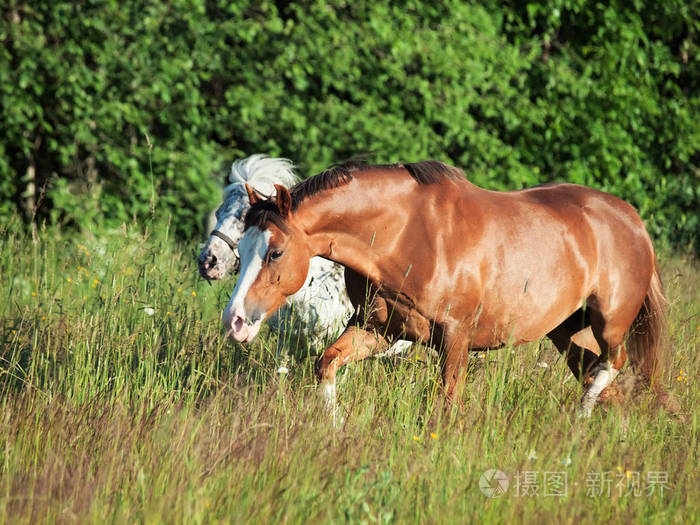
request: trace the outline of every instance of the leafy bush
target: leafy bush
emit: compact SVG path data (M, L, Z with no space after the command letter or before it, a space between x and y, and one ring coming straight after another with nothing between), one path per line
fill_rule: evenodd
M700 160L698 12L682 1L614 3L577 1L488 3L389 1L323 2L188 1L121 3L110 0L75 3L64 1L21 3L11 0L0 21L0 109L6 136L0 148L0 212L6 216L19 208L31 219L38 200L37 218L82 227L168 213L179 235L190 236L199 231L199 216L218 199L217 185L226 163L257 151L290 157L309 175L338 160L372 150L380 162L437 158L460 165L477 184L499 189L513 189L557 179L600 187L637 205L653 234L682 247L697 242L699 197L698 166Z

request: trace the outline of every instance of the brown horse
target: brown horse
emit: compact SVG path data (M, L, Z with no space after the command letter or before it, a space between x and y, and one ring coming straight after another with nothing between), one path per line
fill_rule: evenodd
M334 404L336 370L343 365L385 350L390 340L400 337L432 345L440 352L445 393L449 401L460 395L469 350L495 348L507 343L519 344L547 336L564 355L574 376L591 382L582 400L581 412L588 416L601 391L613 381L627 357L648 383L658 383L663 357L664 298L653 247L640 217L630 205L610 194L573 184L549 184L519 191L498 192L482 189L467 181L462 171L435 161L369 167L351 163L332 168L289 189L278 185L275 200L265 200L247 188L252 205L245 219L246 232L239 245L242 272L223 317L226 331L240 342L253 339L261 322L303 285L311 256L321 256L346 266L346 287L357 312L340 338L324 351L318 366L318 377ZM599 356L572 341L573 336L588 326L599 349Z

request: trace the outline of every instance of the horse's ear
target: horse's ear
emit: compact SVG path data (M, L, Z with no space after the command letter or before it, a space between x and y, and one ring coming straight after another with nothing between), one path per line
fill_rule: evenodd
M287 218L290 212L292 204L292 200L291 195L288 189L284 186L275 183L276 194L276 198L277 206L279 210L280 214L283 218Z
M261 198L253 188L246 183L245 186L251 206L257 202L261 200Z

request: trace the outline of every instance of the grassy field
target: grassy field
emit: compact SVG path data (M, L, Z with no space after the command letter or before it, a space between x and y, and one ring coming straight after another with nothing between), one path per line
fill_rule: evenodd
M474 357L461 409L446 414L440 407L440 378L435 354L417 346L408 355L390 359L372 359L348 368L339 382L339 400L345 423L334 429L317 396L313 375L314 358L302 344L289 344L295 360L283 374L275 335L265 331L252 346L244 347L222 338L220 316L234 282L208 284L198 279L194 257L197 246L177 246L163 227L155 234L132 229L69 238L56 228L38 232L34 239L16 234L12 227L0 230L0 523L44 523L375 522L466 523L470 521L548 523L616 522L685 523L700 520L698 357L700 269L682 256L661 257L668 294L674 355L666 382L681 404L683 417L673 417L654 408L653 399L644 392L621 407L597 407L589 422L574 418L581 390L547 340ZM504 494L496 498L488 489L500 486L483 473L491 469L502 470Z

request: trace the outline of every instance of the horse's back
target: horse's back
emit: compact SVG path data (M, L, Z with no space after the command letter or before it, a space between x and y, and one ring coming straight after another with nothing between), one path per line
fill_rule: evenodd
M449 284L460 283L455 288L469 291L469 305L481 304L479 324L485 333L474 336L487 342L497 332L504 341L510 336L518 340L531 340L554 328L591 296L609 294L617 290L636 289L632 295L622 294L632 302L643 301L644 293L636 293L637 289L645 291L653 270L653 250L644 226L634 208L617 197L591 188L570 184L550 184L518 191L500 193L465 184L457 219L466 227L444 229L454 232L449 253L444 253L436 264L440 267L447 266L449 258L455 271L434 272L456 276Z
M619 311L628 310L627 317L635 316L645 297L655 269L655 253L648 233L641 218L633 206L614 195L590 188L569 184L558 184L522 192L524 197L550 209L557 210L570 232L576 229L586 246L585 255L589 262L588 279L590 288L588 302L605 311Z
M644 257L653 262L653 249L650 238L641 218L633 206L621 199L609 193L579 185L563 183L554 183L512 193L520 194L524 200L529 201L552 211L568 224L574 225L581 222L577 219L584 219L588 231L595 243L598 258L603 260L614 256L621 257Z

